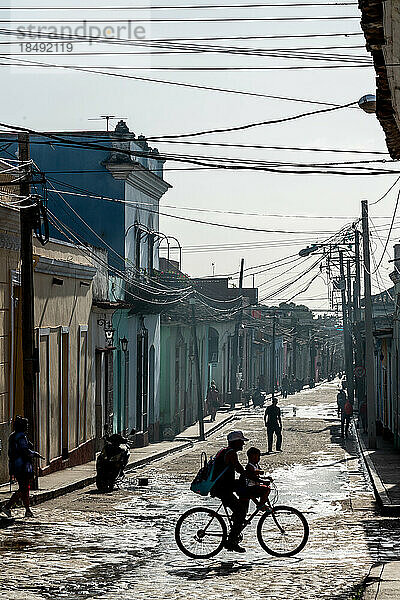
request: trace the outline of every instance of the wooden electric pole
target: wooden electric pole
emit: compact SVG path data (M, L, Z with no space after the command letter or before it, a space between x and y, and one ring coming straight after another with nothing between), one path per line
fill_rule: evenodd
M272 337L271 360L271 387L272 399L276 398L275 397L275 380L276 374L275 376L276 366L276 352L275 348L276 344L276 314L274 311L273 315L272 328Z
M349 361L349 374L347 383L348 389L348 397L351 404L354 404L354 380L353 357L353 337L352 333L353 327L352 294L351 273L351 268L350 261L349 258L346 262L346 268L347 302L347 320L348 328L347 326L348 343L350 360Z
M30 195L31 168L29 164L30 153L29 148L29 133L18 133L18 151L19 159L23 165L21 169L23 173L20 184L20 195L27 199L21 202L20 216L21 256L22 336L23 380L23 402L24 416L28 419L29 427L29 436L33 444L34 449L38 451L38 424L37 420L35 375L37 368L37 356L35 352L34 331L34 298L33 275L33 253L32 234L36 208L32 203ZM34 481L34 488L37 489L37 477Z
M243 317L243 298L242 301L242 307L238 313L235 325L233 355L231 377L231 405L234 409L236 402L240 401L240 392L239 383L240 385L238 374L240 373L242 358L240 347L240 333ZM242 290L243 286L244 272L244 258L242 258L240 265L239 286L239 290Z
M346 377L348 389L349 400L351 400L350 393L353 388L352 379L352 348L350 342L349 330L347 314L346 289L346 280L344 268L343 250L339 250L341 295L342 307L343 329L344 348Z
M372 310L371 287L371 274L370 259L369 236L368 209L368 202L365 200L361 202L362 210L362 230L363 246L364 272L365 334L365 358L366 380L367 404L368 434L368 446L372 449L376 449L376 399L374 359L373 329Z
M361 306L360 302L361 292L360 254L360 234L358 230L355 230L355 275L353 299L354 328L355 340L355 363L357 367L362 367L364 363L363 359L361 331ZM357 404L358 409L361 401L364 396L364 382L365 378L362 374L357 372L355 381Z

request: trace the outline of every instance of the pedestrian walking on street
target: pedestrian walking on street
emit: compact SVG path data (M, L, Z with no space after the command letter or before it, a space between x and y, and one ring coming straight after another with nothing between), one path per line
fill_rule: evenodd
M220 406L219 396L219 392L216 386L215 381L211 381L211 383L207 393L207 405L208 411L211 416L211 422L215 421L217 411Z
M276 450L281 452L282 440L282 431L281 410L277 405L278 401L276 397L272 399L272 404L266 408L264 416L264 421L267 431L268 454L272 452L274 433L276 436Z
M337 410L338 418L340 418L346 402L347 401L347 397L346 393L344 389L340 389L337 395Z
M342 438L346 437L347 439L350 423L350 421L353 414L353 409L352 405L348 399L346 399L346 401L341 412L341 436Z
M281 391L283 399L286 399L288 395L289 383L288 375L284 374L282 380L281 387Z
M35 456L42 458L37 452L33 451L32 445L27 436L28 424L28 419L16 415L14 422L14 429L9 438L9 445L8 450L10 478L15 477L19 487L2 509L3 513L11 518L11 510L18 501L21 499L25 509L25 517L33 517L33 513L30 509L30 502L29 495L30 483L33 477L33 466L32 461Z

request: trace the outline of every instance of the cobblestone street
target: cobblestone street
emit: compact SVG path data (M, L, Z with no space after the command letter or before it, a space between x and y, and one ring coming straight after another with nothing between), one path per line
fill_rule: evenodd
M86 599L125 600L136 598L213 600L218 598L299 600L304 599L350 599L374 562L396 558L400 551L400 531L397 520L378 517L374 509L373 496L365 479L354 438L341 441L336 413L336 386L334 382L280 401L283 414L283 452L262 457L262 464L273 477L279 491L279 503L292 505L305 513L310 525L310 538L304 550L294 558L278 559L266 554L257 542L254 523L245 533L246 554L240 556L224 551L214 558L206 561L195 561L181 554L174 541L174 526L180 514L194 505L217 506L217 500L197 498L189 489L189 483L198 469L201 450L210 455L225 445L226 433L233 429L242 429L252 444L266 451L262 409L243 409L237 412L238 419L207 440L186 451L163 459L128 475L123 488L110 495L98 495L93 488L81 490L34 508L34 520L17 520L15 525L0 531L1 570L0 575L0 597L5 600L82 600ZM140 488L136 485L136 475L149 477L149 486ZM245 462L246 455L242 452L240 461Z

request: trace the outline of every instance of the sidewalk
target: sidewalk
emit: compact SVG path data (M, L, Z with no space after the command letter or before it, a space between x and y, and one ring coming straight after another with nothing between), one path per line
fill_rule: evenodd
M383 440L381 436L377 436L377 449L372 450L368 449L368 437L356 429L360 450L370 477L376 498L381 514L388 516L400 516L400 450L393 447L392 443Z
M31 504L35 505L93 484L96 478L95 460L88 463L52 473L39 479L39 490L31 492ZM198 423L181 432L173 441L164 441L141 448L131 448L130 458L125 471L131 471L138 467L173 453L181 451L192 446L198 439ZM204 420L205 437L209 436L229 422L235 420L235 411L217 413L216 422L210 422L209 417ZM0 485L0 507L4 504L11 494L9 484ZM13 490L17 488L14 484Z
M366 581L366 588L364 593L363 600L398 600L400 597L400 561L393 561L388 563L376 565L371 569L370 574Z
M372 484L378 506L382 515L391 516L400 516L400 451L389 442L383 440L381 436L377 436L377 449L368 449L368 436L355 429L361 454ZM366 586L363 598L365 600L398 600L400 596L400 561L390 561L390 562L374 565L365 582Z

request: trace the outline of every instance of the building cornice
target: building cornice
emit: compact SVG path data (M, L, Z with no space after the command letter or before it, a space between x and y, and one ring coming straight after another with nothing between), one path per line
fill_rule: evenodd
M35 268L35 273L42 273L60 277L67 277L85 280L92 280L96 274L97 270L91 266L53 259L41 256L39 256Z
M151 171L146 168L138 162L131 161L129 162L112 162L108 161L103 164L115 179L123 179L131 186L157 200L159 200L168 189L173 187Z
M392 159L400 159L400 131L396 113L394 94L398 85L398 70L394 71L387 58L391 56L393 43L389 32L385 30L385 23L391 22L392 3L381 0L359 0L359 7L361 11L361 27L364 33L367 50L372 54L376 76L376 116L385 134L386 144Z

